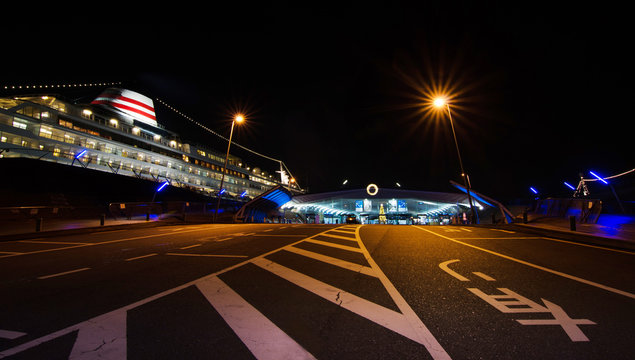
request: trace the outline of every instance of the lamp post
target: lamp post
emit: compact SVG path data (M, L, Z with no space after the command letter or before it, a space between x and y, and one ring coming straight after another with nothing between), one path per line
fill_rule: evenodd
M216 222L219 209L221 196L222 196L224 180L227 166L229 153L233 134L234 126L236 123L240 123L244 122L244 117L239 114L234 117L232 122L226 155L223 168L217 201L216 209L214 217L214 222Z
M434 99L433 105L438 108L446 107L448 115L457 152L461 173L468 198L469 203L470 207L471 217L471 222L475 224L475 214L471 195L470 190L470 184L468 175L466 174L464 170L461 156L458 143L456 136L452 118L450 109L449 104L444 98L441 97Z

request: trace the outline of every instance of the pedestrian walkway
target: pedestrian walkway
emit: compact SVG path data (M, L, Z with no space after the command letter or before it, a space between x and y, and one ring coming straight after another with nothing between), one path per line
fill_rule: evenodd
M170 219L152 216L148 219L144 216L137 216L129 219L123 218L105 218L102 225L102 219L68 219L64 218L52 219L44 219L38 224L36 219L13 220L5 221L0 220L0 240L9 240L39 236L45 236L58 234L61 232L76 232L88 230L102 230L133 226L154 226L160 223L170 222Z
M515 223L512 225L526 230L552 234L552 236L557 236L576 241L589 242L604 245L629 249L635 249L635 223L633 217L622 216L602 215L600 221L595 224L584 224L576 223L573 230L569 219L554 217L543 217L529 218L527 223Z

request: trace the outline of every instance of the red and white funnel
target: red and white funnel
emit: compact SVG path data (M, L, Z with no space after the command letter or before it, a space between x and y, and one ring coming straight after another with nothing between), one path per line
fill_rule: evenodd
M107 89L94 100L90 103L93 104L104 105L128 116L138 121L157 127L157 122L152 99L133 91L124 89L112 88Z

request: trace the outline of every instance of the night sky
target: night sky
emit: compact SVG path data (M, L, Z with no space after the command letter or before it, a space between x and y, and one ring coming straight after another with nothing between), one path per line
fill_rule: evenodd
M454 191L449 180L460 181L460 170L447 115L422 112L425 89L451 89L453 118L464 165L475 190L501 200L530 197L530 185L551 196L570 196L562 181L576 185L580 171L587 177L590 169L607 176L633 169L632 129L628 129L633 103L633 39L624 10L604 4L601 12L594 8L508 7L473 5L420 5L416 8L395 4L376 8L298 9L265 8L250 15L236 15L236 22L247 26L218 26L220 18L229 24L232 16L212 12L191 18L141 24L123 19L119 22L56 26L56 47L47 40L40 40L42 52L24 49L25 58L9 58L3 83L51 81L117 81L152 98L162 100L214 130L228 137L232 111L246 111L248 122L234 133L234 141L258 152L283 160L302 186L313 192L339 190L348 178L347 188L361 188L372 182L381 186L434 191ZM218 140L155 102L159 122L197 142L212 144ZM49 28L36 26L16 31L15 37L31 37ZM75 45L86 55L72 56ZM90 96L76 92L72 96Z

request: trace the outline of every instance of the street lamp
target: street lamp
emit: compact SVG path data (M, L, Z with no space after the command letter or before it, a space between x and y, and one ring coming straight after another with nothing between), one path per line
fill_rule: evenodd
M448 115L450 122L457 153L460 166L461 174L468 197L470 207L471 215L471 219L472 223L475 223L475 215L470 189L469 176L465 173L459 149L458 141L457 140L454 127L450 109L449 104L444 97L438 97L433 100L433 105L437 108L441 108L445 106L447 110Z
M217 204L215 213L214 218L214 222L216 222L219 209L221 196L223 192L223 188L224 180L225 175L227 166L229 153L233 134L234 126L236 123L240 124L245 120L243 115L237 114L234 118L232 122L226 155L220 183L219 192L217 198Z

